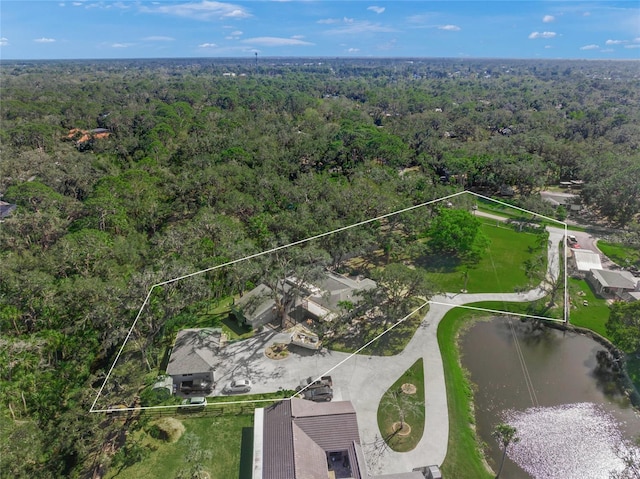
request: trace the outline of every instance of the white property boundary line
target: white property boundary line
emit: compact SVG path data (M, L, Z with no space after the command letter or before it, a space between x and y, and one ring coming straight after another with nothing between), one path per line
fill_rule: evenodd
M154 406L130 408L119 408L95 409L96 404L100 397L144 309L147 304L152 293L155 288L246 261L291 247L299 245L337 233L378 221L397 215L469 193L474 196L518 210L560 224L564 225L564 236L563 240L564 248L564 322L568 323L567 258L567 248L566 244L567 230L567 224L558 220L470 191L463 191L372 218L284 245L279 246L192 273L157 283L151 286L100 388L88 412L93 413L155 409L175 408L177 405L163 406ZM326 372L332 371L339 366L404 321L431 301L428 301L381 333L373 339ZM265 400L254 400L234 401L215 403L216 405L264 402L273 402L278 400L269 399ZM483 309L448 303L437 303L432 304L441 304L470 309L483 310ZM532 317L547 320L560 321L552 318L518 314L520 316ZM515 315L517 314L503 311L487 310L483 311Z

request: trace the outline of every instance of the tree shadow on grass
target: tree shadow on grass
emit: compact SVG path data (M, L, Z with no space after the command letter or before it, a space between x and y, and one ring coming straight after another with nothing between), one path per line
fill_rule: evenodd
M227 314L221 321L221 323L231 330L235 335L242 336L250 332L251 332L251 327L241 325L237 322L233 316Z
M239 479L252 479L253 452L253 439L254 429L251 427L244 427L242 431L241 449L240 462Z
M461 259L449 254L441 254L429 253L418 256L413 262L416 266L422 268L428 272L441 273L451 273L456 272L463 263Z
M360 352L362 355L385 356L392 356L398 354L403 351L419 326L421 322L421 316L416 316L407 320L379 338ZM353 352L380 334L392 324L373 324L348 334L342 334L335 338L328 344L328 348L346 352Z

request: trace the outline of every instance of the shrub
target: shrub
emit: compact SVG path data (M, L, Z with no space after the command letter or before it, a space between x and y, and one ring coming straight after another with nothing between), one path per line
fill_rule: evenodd
M149 433L152 437L168 442L173 443L177 442L185 431L184 425L177 419L170 417L165 417L155 422L150 428Z

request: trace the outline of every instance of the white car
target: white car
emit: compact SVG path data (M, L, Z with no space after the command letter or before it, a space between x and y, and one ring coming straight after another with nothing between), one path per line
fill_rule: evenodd
M207 399L204 397L192 397L183 400L182 404L182 408L186 410L196 411L204 409L207 405Z
M245 393L251 391L252 384L249 379L238 379L228 383L222 391L229 394L234 393Z

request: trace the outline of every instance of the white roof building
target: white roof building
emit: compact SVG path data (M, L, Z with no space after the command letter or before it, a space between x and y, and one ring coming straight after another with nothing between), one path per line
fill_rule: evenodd
M589 250L577 249L571 249L576 267L579 271L584 272L588 272L593 269L599 270L603 269L600 258L599 254L595 252Z

